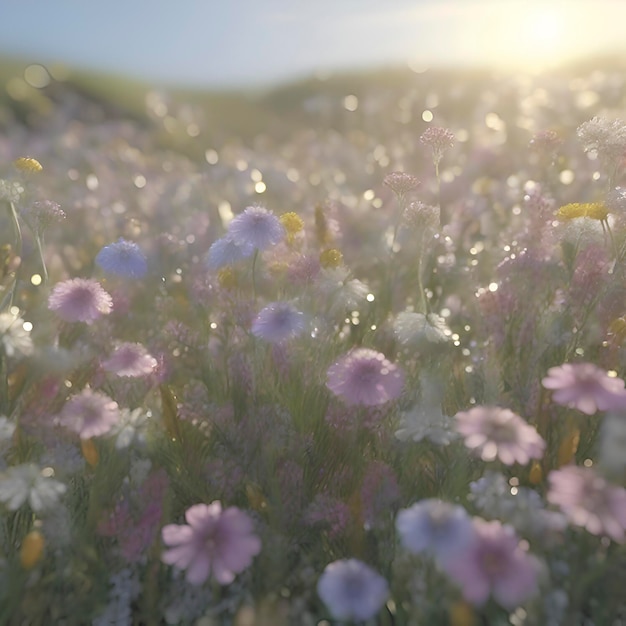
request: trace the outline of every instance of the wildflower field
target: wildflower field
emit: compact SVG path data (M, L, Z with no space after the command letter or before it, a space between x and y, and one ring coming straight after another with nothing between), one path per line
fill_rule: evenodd
M615 626L626 623L626 177L626 69L606 63L525 76L436 70L313 81L240 100L231 94L208 105L148 89L134 107L58 81L24 95L13 87L0 115L0 625L216 625Z

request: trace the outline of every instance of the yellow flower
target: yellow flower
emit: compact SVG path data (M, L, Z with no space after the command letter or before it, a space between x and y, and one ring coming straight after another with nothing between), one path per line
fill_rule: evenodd
M92 439L85 439L81 441L81 450L84 457L87 462L91 467L95 467L99 461L99 454L95 444Z
M36 173L41 172L43 168L39 161L33 158L29 157L20 157L14 161L14 165L18 170L29 173Z
M320 255L320 264L325 268L335 268L340 266L342 262L343 258L342 254L339 250L335 249L328 249L323 251Z
M474 626L477 624L475 612L467 602L463 601L457 601L452 606L450 610L449 617L451 626Z
M608 330L609 334L615 341L619 343L623 343L626 338L626 316L622 316L615 319L610 323Z
M560 207L557 213L557 217L561 219L568 220L582 217L586 217L604 222L608 216L608 209L603 203L597 202L595 203L572 203Z
M281 215L279 219L287 232L288 237L292 237L299 232L303 230L304 226L303 220L294 212L288 212L282 215Z
M45 540L42 534L37 530L32 530L23 539L20 551L20 563L24 569L29 570L33 568L39 561L42 557L45 545Z
M235 273L232 268L228 267L224 267L218 271L218 282L221 287L228 290L237 287L237 278Z

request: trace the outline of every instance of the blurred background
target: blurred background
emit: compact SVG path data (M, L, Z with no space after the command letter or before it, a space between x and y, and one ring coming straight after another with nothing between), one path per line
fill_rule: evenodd
M604 54L626 52L622 26L626 21L626 3L622 0L364 0L235 0L224 2L209 0L180 0L175 3L155 3L149 0L114 1L103 3L57 0L50 2L5 2L0 10L0 55L5 58L45 65L53 76L61 66L140 79L155 84L194 87L257 87L336 71L408 65L418 68L445 66L492 66L537 71L580 59ZM34 84L45 80L31 72Z

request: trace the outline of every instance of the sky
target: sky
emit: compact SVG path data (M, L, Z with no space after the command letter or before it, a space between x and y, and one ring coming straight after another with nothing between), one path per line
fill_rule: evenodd
M418 67L442 64L491 64L540 69L577 57L618 48L625 52L626 0L105 0L0 0L0 53L47 65L55 63L127 75L162 84L201 86L247 86L266 85L314 73L408 63Z

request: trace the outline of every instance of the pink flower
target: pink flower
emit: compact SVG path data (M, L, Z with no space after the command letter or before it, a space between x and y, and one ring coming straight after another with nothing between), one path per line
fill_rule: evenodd
M61 412L59 421L64 426L77 433L81 439L87 439L107 433L117 422L119 418L119 411L117 403L107 396L101 393L92 391L87 387L79 394L72 396L66 403Z
M356 348L338 360L328 369L326 386L336 395L341 397L346 404L372 406L380 405L395 399L401 394L404 384L404 373L399 367L387 360L383 354L367 348Z
M485 461L492 461L497 458L506 465L511 465L515 463L526 464L532 459L538 459L542 457L545 449L545 442L536 430L511 410L499 407L485 406L477 406L466 412L460 412L455 416L457 421L457 430L465 437L465 445L476 452Z
M198 504L189 508L185 515L187 525L170 524L162 528L163 542L170 548L162 554L161 561L187 571L186 578L191 584L200 585L211 575L222 585L230 584L236 575L250 566L253 557L261 551L261 542L253 532L252 520L243 512L234 506L223 510L220 501L215 501L209 505Z
M588 415L592 415L599 411L626 409L626 392L623 379L610 376L603 370L591 363L566 363L560 366L549 368L547 377L542 380L543 387L554 390L552 397L555 402L570 408L575 408Z
M148 353L145 347L138 343L123 343L116 347L113 353L106 360L102 362L102 366L106 371L111 372L119 376L130 377L140 377L152 374L157 365L156 359Z
M618 543L624 543L626 526L626 489L611 485L591 468L572 466L568 466L551 472L548 477L550 488L546 497L549 502L560 507L563 512L574 525L584 527L591 534L608 536Z
M98 282L90 279L76 278L57 283L50 294L48 302L49 309L54 311L64 320L68 322L83 322L91 324L102 315L108 314L112 311L113 305L111 296L104 290Z
M397 196L403 196L408 192L413 190L421 184L416 177L410 174L405 173L403 172L395 171L388 174L384 177L383 184L391 189Z
M443 569L450 578L460 586L465 599L477 606L483 605L491 595L499 604L508 609L514 609L536 593L537 587L538 564L535 558L523 549L513 529L496 521L488 522L480 518L475 518L473 522L475 534L473 539L464 550L451 555L442 562Z

